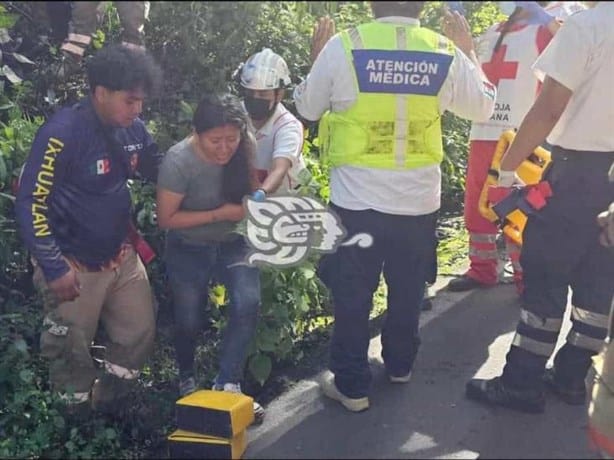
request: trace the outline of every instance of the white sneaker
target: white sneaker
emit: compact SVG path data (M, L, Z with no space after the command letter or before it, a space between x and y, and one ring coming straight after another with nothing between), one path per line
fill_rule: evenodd
M369 409L369 401L368 397L356 398L351 398L344 395L338 390L334 381L334 374L330 372L320 381L320 386L324 394L324 395L341 403L347 410L354 412L360 412Z
M410 371L407 375L403 376L397 376L389 375L388 377L390 382L393 383L407 383L409 382L411 378L412 372Z
M212 390L217 391L223 391L231 393L238 393L243 394L239 383L225 383L223 386L216 384L213 385ZM254 424L262 424L265 414L264 408L254 399L253 403L254 417L255 417Z

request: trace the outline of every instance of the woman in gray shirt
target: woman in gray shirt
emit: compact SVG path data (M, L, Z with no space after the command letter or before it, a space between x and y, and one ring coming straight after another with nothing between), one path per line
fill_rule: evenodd
M193 118L193 134L169 149L160 168L157 192L157 213L160 228L168 230L165 257L167 272L173 296L175 319L175 343L180 376L180 395L185 395L197 390L193 369L196 340L202 329L202 308L207 299L207 288L212 275L223 282L229 294L229 319L222 338L219 369L213 389L239 393L248 346L255 333L260 305L260 291L259 270L246 264L246 258L249 248L243 237L233 231L236 225L246 215L241 200L257 188L251 160L255 147L248 116L237 98L230 95L212 95L206 97L199 103ZM256 420L261 419L264 413L262 407L254 402Z

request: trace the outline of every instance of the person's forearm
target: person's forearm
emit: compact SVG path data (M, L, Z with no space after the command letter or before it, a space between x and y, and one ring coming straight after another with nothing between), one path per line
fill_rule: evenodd
M517 133L509 149L502 159L500 169L507 171L513 171L533 152L535 148L541 145L552 130L558 120L559 119L541 108L535 104L525 117L519 128Z
M275 193L282 183L287 173L286 170L277 169L272 171L268 174L266 178L263 182L260 188L264 190L266 194Z
M161 229L184 229L212 223L220 219L218 208L217 209L205 211L178 211L167 218L158 219L158 224Z

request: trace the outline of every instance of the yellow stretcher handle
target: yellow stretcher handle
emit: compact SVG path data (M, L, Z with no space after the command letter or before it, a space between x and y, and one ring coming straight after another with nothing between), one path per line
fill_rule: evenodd
M480 194L478 206L482 216L491 222L495 223L499 220L487 199L489 186L497 186L498 180L498 172L500 168L501 159L511 144L515 136L515 132L511 130L507 130L502 133L497 143L491 164L490 170ZM516 171L520 179L527 185L533 185L540 182L545 169L551 161L551 153L539 145L528 158L523 161ZM526 224L527 216L521 211L517 209L511 212L506 218L502 230L513 241L520 246L522 245L522 233Z
M496 186L498 182L498 172L500 168L500 163L503 156L512 142L515 136L514 130L507 130L502 133L497 143L491 164L491 166L485 182L480 194L478 205L479 205L479 211L483 217L494 223L499 219L490 206L487 197L489 186Z

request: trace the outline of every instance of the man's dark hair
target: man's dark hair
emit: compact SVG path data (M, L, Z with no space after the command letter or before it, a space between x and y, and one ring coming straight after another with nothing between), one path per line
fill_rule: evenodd
M420 1L372 1L370 2L374 17L379 18L389 16L400 16L418 18L422 11L426 2Z
M255 144L254 137L250 135L251 125L248 115L238 98L230 94L208 94L200 101L194 113L192 123L197 134L203 133L211 129L228 125L236 126L240 131L241 140L235 153L224 167L223 176L223 197L229 202L240 204L243 197L251 192L251 174L253 157L255 153Z
M161 70L149 53L144 50L130 47L120 44L104 47L89 59L86 65L88 81L92 94L98 85L114 91L127 91L140 89L149 95L154 94L158 89L161 77Z

